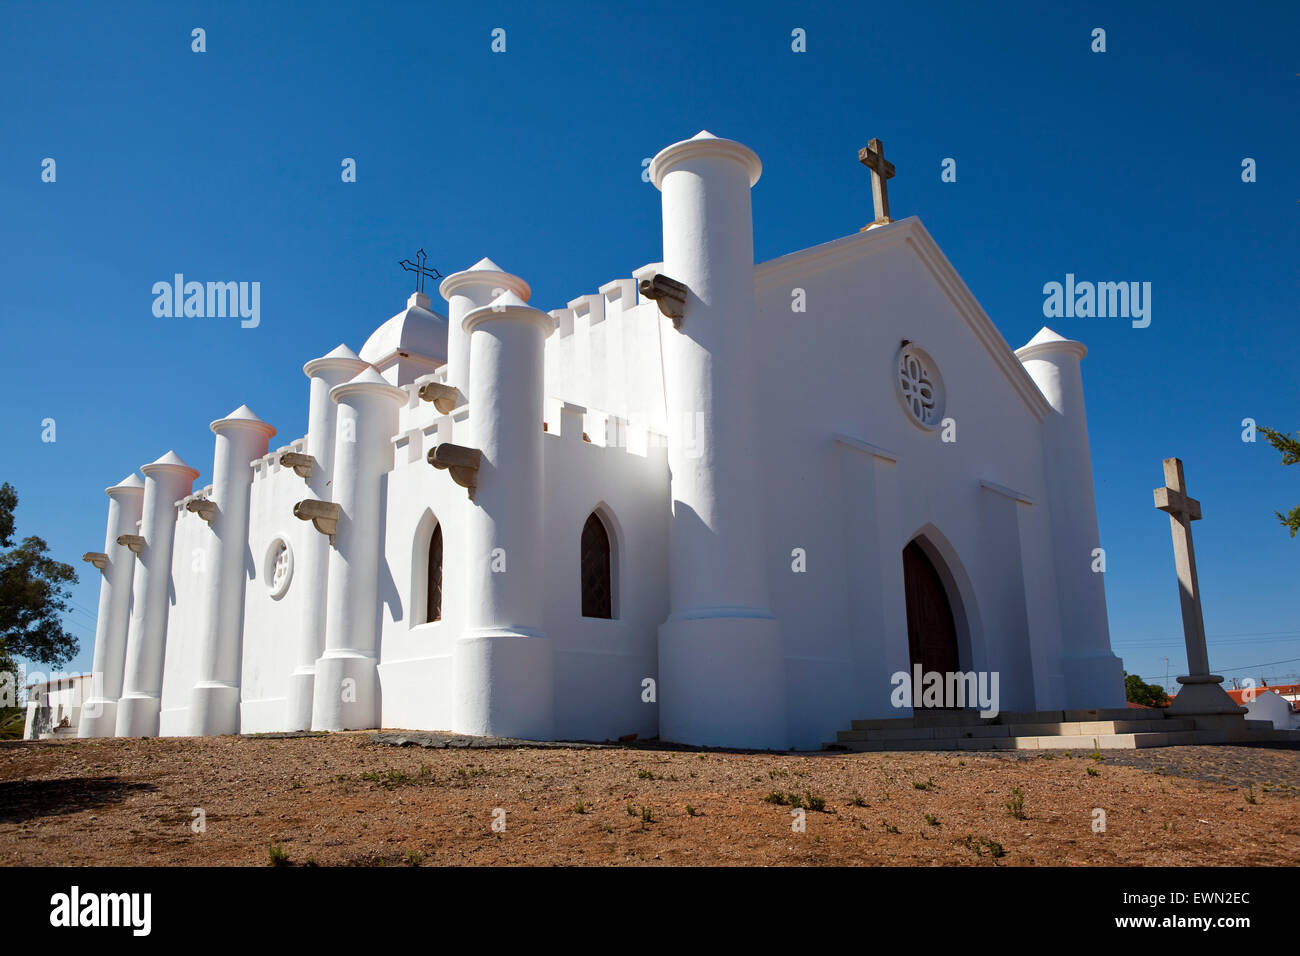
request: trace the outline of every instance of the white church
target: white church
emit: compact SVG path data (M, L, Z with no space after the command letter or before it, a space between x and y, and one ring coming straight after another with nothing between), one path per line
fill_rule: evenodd
M704 132L659 151L649 173L662 195L663 257L547 313L529 304L530 285L486 258L440 282L445 315L418 291L355 352L342 344L305 363L306 434L270 451L276 430L243 405L214 422L212 485L194 489L199 472L170 451L110 488L105 550L85 555L102 573L91 693L79 717L81 737L221 734L386 727L536 739L609 740L630 735L705 746L814 749L853 719L910 716L890 702L895 672L997 672L1002 711L1124 707L1121 663L1111 652L1102 574L1093 571L1099 541L1080 366L1086 348L1047 329L1013 352L918 218L889 219L883 155L873 140L877 220L861 232L761 263L754 263L750 196L762 163L748 147Z

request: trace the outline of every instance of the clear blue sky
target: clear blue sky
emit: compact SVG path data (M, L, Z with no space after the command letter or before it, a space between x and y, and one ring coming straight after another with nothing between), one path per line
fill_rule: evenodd
M1292 431L1300 426L1300 386L1296 368L1300 4L777 4L152 3L2 2L0 6L0 268L1 478L17 486L19 534L37 533L82 573L69 626L83 641L74 669L89 669L99 574L77 559L103 542L107 487L172 447L210 480L213 438L206 425L245 401L280 430L273 447L305 432L307 385L298 368L342 341L354 347L402 305L411 281L394 263L422 245L445 274L487 255L532 283L536 305L550 309L660 256L659 194L640 178L642 159L704 127L754 147L766 167L754 195L757 257L762 260L854 232L871 217L867 174L855 154L876 136L899 171L890 188L894 217L918 214L1014 348L1044 325L1042 284L1065 277L1152 282L1152 325L1136 330L1125 319L1069 318L1050 323L1091 349L1084 367L1113 643L1130 671L1161 680L1185 665L1167 518L1151 507L1164 456L1180 456L1206 517L1194 527L1213 667L1233 677L1300 673L1299 548L1272 514L1300 504L1300 467L1284 469L1270 446L1240 441L1243 417ZM234 319L155 319L150 286L178 271L194 279L261 281L261 326L242 330ZM342 158L357 159L358 183L340 182ZM943 158L957 159L957 183L940 182ZM192 28L206 29L207 53L191 53ZM40 182L43 158L57 160L57 183ZM1242 183L1242 158L1257 160L1258 182ZM1107 52L1090 52L1093 28L1106 29ZM506 29L506 53L492 54L490 32ZM807 53L791 52L792 29L806 30ZM41 442L44 418L56 419L57 441Z

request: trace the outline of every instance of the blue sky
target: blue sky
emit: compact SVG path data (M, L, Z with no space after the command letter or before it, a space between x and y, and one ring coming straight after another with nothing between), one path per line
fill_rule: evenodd
M210 480L212 437L206 424L245 402L280 429L273 448L305 432L307 383L297 369L342 341L354 347L403 304L411 279L394 264L422 245L444 275L487 255L532 283L534 303L548 310L660 256L659 194L640 178L642 159L704 127L753 147L765 163L754 197L756 257L762 260L854 232L871 218L869 181L855 151L876 136L899 171L890 188L894 218L918 214L1014 348L1043 326L1043 283L1064 278L1152 282L1152 325L1138 330L1121 318L1061 318L1050 324L1091 349L1084 368L1113 643L1129 670L1160 681L1186 666L1167 519L1151 507L1164 456L1180 456L1206 517L1194 527L1213 669L1236 677L1300 674L1300 629L1294 617L1300 550L1272 514L1300 504L1300 467L1285 469L1266 442L1242 443L1242 418L1292 431L1300 426L1300 376L1296 372L1299 58L1300 6L1293 4L778 4L82 3L5 1L0 8L0 208L3 212L0 476L19 490L19 534L38 533L82 572L69 625L83 642L73 669L89 669L99 575L77 558L103 541L107 486L172 447ZM155 319L151 285L178 272L197 279L261 281L261 325L243 330L235 319ZM357 183L340 182L342 158L357 159ZM191 52L192 28L206 29L207 53ZM957 182L940 182L943 158L957 160ZM43 158L56 159L57 182L41 182ZM491 53L491 30L506 30L506 52ZM1242 183L1243 158L1257 161L1257 182ZM1106 53L1090 51L1095 27L1106 29ZM807 53L791 51L793 29L806 30ZM56 442L41 442L44 418L56 419Z

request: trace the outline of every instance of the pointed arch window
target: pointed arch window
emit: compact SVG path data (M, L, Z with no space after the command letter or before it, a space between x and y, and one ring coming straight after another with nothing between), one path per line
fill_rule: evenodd
M582 616L609 619L613 618L612 559L610 537L604 523L597 513L593 512L586 521L581 536L581 594Z
M425 623L441 621L443 556L443 533L439 522L434 528L430 538L428 553L426 595L426 610Z

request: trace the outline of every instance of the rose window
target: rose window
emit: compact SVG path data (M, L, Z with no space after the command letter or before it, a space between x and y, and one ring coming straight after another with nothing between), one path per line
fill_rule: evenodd
M916 423L925 428L935 428L940 424L944 409L944 393L942 379L932 359L924 351L906 344L899 353L897 374L900 400Z

